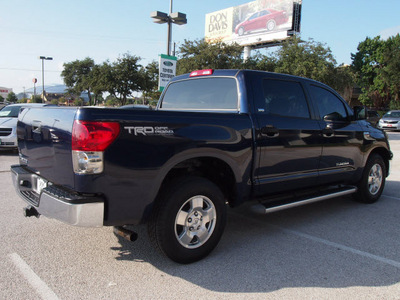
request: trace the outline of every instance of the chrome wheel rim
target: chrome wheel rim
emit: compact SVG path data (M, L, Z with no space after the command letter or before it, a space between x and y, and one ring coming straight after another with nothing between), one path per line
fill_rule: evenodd
M378 164L374 164L370 170L368 178L368 188L369 192L373 195L376 195L379 191L381 187L383 179L383 172L382 167Z
M194 249L204 245L211 236L215 228L217 218L215 206L209 198L201 195L198 195L191 198L184 203L179 210L176 216L174 227L176 237L179 243L186 248Z

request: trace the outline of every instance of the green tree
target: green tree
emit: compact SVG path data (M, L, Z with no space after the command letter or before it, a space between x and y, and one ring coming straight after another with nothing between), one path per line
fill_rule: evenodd
M4 102L5 98L4 97L0 95L0 102Z
M94 66L91 73L90 84L92 88L92 92L94 97L94 101L93 105L96 105L104 101L103 97L103 93L107 91L108 89L109 80L111 77L111 67L107 62L100 65L94 65Z
M128 97L132 95L133 92L142 90L143 82L143 77L140 71L142 67L138 62L142 59L140 57L134 56L127 53L117 59L117 61L111 64L107 62L103 64L103 75L107 80L106 88L109 93L117 98L120 104L121 105L125 105Z
M84 104L84 102L82 98L78 98L74 100L74 105L77 106L83 106Z
M18 100L17 103L27 103L28 98L27 100L27 98L22 98Z
M13 92L11 92L7 95L6 100L6 101L10 102L15 103L19 100L18 99L15 93Z
M359 43L356 54L352 54L352 65L357 75L358 83L362 89L362 93L360 97L361 102L367 105L379 107L387 107L392 102L400 101L400 88L399 84L400 80L400 34L391 37L386 40L382 40L379 36L372 38L367 37L365 40Z
M177 66L177 75L182 74L201 69L241 69L246 68L246 65L250 65L252 61L251 59L246 63L243 62L243 47L237 44L226 44L222 42L217 42L214 44L207 43L204 39L191 41L185 40L183 44L179 49L178 56L179 60Z
M92 105L92 99L91 95L93 84L93 74L92 72L95 65L94 60L88 57L83 60L77 60L68 63L64 63L64 69L61 74L64 80L64 82L75 94L80 95L84 91L88 92L89 101L89 105Z
M391 104L400 107L400 35L398 34L395 36L391 37L385 41L385 46L382 50L382 67L380 70L380 75L381 73L383 83L387 86L390 96L390 101L398 104Z
M143 86L142 84L143 101L145 105L147 103L153 106L155 106L161 94L158 90L159 63L155 61L149 63L146 67L141 69L142 78Z
M112 107L117 106L118 102L119 102L117 98L116 97L112 95L108 95L106 98L106 106L108 106Z
M283 42L280 47L276 52L275 56L276 60L275 72L289 74L309 78L320 81L329 85L333 85L334 82L332 76L334 73L336 62L329 47L328 47L321 43L315 41L311 39L305 43L298 37L294 37Z
M35 95L37 96L32 96L31 101L31 103L42 103L42 99L40 95Z

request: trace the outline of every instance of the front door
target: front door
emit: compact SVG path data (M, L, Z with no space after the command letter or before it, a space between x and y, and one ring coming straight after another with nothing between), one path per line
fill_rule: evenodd
M330 184L351 181L357 166L362 165L363 158L363 154L361 150L364 140L363 129L353 117L349 115L350 109L339 96L324 87L311 84L309 89L312 98L317 107L320 119L320 124L322 131L323 147L320 165L320 177L319 179L321 184Z

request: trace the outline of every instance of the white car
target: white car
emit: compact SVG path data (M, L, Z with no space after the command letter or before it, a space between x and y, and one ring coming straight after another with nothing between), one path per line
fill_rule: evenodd
M14 104L8 105L4 107L0 110L0 150L9 149L16 149L18 145L17 142L17 137L16 128L18 119L18 115L21 109L28 107L35 107L50 106L51 104L36 103L28 104L23 103L19 104Z
M388 130L400 130L400 110L392 110L387 113L380 119L378 124L378 128Z

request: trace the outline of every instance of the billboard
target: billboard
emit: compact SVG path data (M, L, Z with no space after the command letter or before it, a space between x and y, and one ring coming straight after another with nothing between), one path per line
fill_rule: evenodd
M239 6L233 7L210 13L206 15L205 30L205 39L207 42L222 41L226 43L235 42L244 46L264 44L285 39L289 36L300 31L301 0L257 0Z

